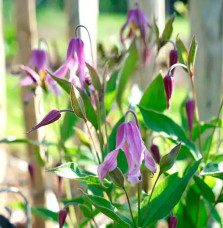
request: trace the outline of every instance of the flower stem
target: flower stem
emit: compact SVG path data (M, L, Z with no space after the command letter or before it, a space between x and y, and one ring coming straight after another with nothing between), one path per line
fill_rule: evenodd
M160 171L159 173L156 180L155 181L155 182L151 191L151 193L149 197L147 205L144 212L142 223L144 222L145 218L148 208L148 207L150 203L151 198L153 194L154 190L159 178L161 175Z
M201 142L200 127L200 121L198 107L197 97L196 92L194 80L194 75L192 78L190 75L192 90L193 95L195 106L195 114L197 125L198 139L198 143L200 152L202 151Z
M127 200L130 212L133 223L135 228L136 228L136 226L133 215L130 202L128 194L124 186L123 189L125 193Z
M94 141L89 127L87 123L87 121L88 120L84 119L84 122L86 126L91 139L93 146L97 156L98 162L100 165L101 163L96 147L96 146Z
M223 99L222 99L219 110L217 115L217 119L216 122L215 127L214 127L212 132L210 141L207 153L204 159L204 163L206 163L210 152L211 146L213 140L214 134L216 130L218 123L218 121L220 117L221 112L223 105Z
M140 195L141 191L140 188L140 184L139 182L137 188L138 186L138 227L140 227Z

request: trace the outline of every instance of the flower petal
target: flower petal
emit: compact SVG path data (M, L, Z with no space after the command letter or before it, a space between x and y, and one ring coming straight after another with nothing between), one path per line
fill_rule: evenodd
M40 49L36 49L32 51L31 56L31 62L34 66L36 68L39 70L40 70L47 67L47 55L45 51Z
M29 86L33 84L34 84L34 82L32 78L28 76L27 76L23 78L22 78L19 83L20 86Z
M151 172L156 173L157 169L156 165L154 160L149 152L145 146L144 148L144 155L145 165Z
M39 75L32 69L29 67L22 65L21 64L20 68L25 71L28 75L29 76L31 77L34 82L38 82L40 79Z

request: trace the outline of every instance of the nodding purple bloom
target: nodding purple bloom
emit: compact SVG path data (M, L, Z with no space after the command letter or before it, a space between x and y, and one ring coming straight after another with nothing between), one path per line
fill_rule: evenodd
M194 120L194 118L195 104L193 99L189 99L185 104L187 118L188 128L190 136L191 138L191 134Z
M31 163L28 163L28 171L32 182L34 183L35 179L35 166L33 162L29 162Z
M65 223L66 218L68 213L67 210L60 210L58 215L59 227L60 228L62 228Z
M169 67L170 67L178 62L178 56L177 51L175 48L171 50L169 56ZM174 73L175 67L172 71L172 75Z
M172 96L174 89L174 78L172 74L170 75L166 75L163 80L164 84L165 91L166 95L167 104L167 108L170 109L170 100Z
M26 133L28 134L41 127L52 123L58 120L61 116L60 111L56 110L53 110L49 112L43 119L40 123L35 126L29 131Z
M134 122L130 122L126 123L122 123L119 127L117 132L116 141L116 148L106 156L104 162L98 166L98 175L101 183L108 173L114 170L117 166L117 158L120 148L124 152L127 160L128 166L128 172L127 176L129 181L135 183L141 182L142 179L140 169L143 158L145 161L145 165L151 172L155 173L157 169L154 161L152 157L145 146L141 137L140 132L137 126Z
M159 164L161 159L161 157L158 146L154 144L153 143L150 147L150 150L153 156L153 157L157 164Z
M177 223L178 221L176 216L171 215L168 219L168 228L176 228L177 227Z
M82 89L84 88L85 76L85 60L84 49L84 45L83 41L79 38L73 38L72 40L71 38L67 51L67 55L65 63L54 73L54 75L61 78L65 76L66 75L68 70L70 71L70 76L69 81L76 86Z
M59 87L58 87L56 82L47 74L48 62L47 58L47 54L44 50L38 49L36 49L31 52L31 57L29 62L27 66L21 65L21 69L26 72L27 76L21 79L19 85L22 86L35 86L39 85L42 86L49 85L50 90L55 94L58 95L62 94L61 93Z

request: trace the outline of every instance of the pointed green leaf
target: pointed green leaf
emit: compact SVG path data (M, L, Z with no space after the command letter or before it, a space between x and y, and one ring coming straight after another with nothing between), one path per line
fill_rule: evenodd
M176 38L176 43L178 55L179 62L185 65L187 65L188 57L188 53L186 48L183 43L179 37L179 34ZM184 67L183 69L185 70Z
M211 162L207 164L206 165L203 169L200 174L202 176L212 176L220 179L223 180L223 165L221 164Z
M188 57L188 67L190 75L191 76L195 75L194 74L194 69L195 61L197 50L198 45L195 37L194 35L190 46Z
M174 14L167 22L165 26L164 30L162 34L161 40L163 41L161 42L165 42L168 41L171 37L173 29L173 22L175 18L176 15Z

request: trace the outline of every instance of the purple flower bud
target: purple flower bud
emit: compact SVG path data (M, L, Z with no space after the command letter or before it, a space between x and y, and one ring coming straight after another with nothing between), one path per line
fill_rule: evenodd
M59 228L62 228L64 224L68 213L67 210L60 210L58 216L59 224Z
M193 99L189 99L185 104L186 110L187 119L189 132L190 133L190 137L191 137L191 133L193 125L194 116L195 104Z
M178 62L178 57L177 50L176 49L172 49L170 52L169 57L169 67L170 67ZM172 71L173 74L174 70L174 68Z
M172 96L174 89L174 77L171 75L166 75L163 80L164 84L165 91L166 95L167 103L167 108L170 109L170 100Z
M30 162L28 165L28 171L32 182L36 181L35 180L35 166L33 162Z
M168 228L176 228L177 224L177 217L172 215L168 218Z
M28 134L37 129L41 127L52 123L58 120L61 116L60 111L56 110L53 110L49 112L43 119L40 123L35 126L29 131L26 133Z
M158 146L154 144L152 144L150 148L151 154L152 152L153 157L155 160L157 164L159 164L161 159L161 158Z

